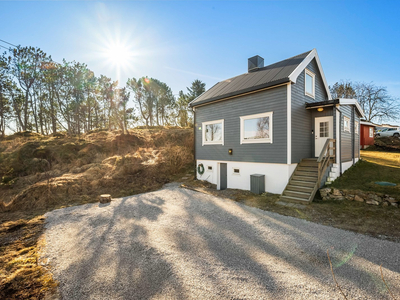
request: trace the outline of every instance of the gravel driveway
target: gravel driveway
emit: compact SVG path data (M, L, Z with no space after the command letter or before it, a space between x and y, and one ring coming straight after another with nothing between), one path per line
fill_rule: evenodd
M51 265L55 279L60 282L59 290L63 299L343 299L334 285L326 253L329 248L337 279L349 299L391 299L380 277L379 267L381 263L386 281L396 296L400 298L400 244L381 240L245 206L232 201L179 188L177 184L171 184L158 191L114 200L109 204L90 204L57 210L47 213L46 246L42 253Z

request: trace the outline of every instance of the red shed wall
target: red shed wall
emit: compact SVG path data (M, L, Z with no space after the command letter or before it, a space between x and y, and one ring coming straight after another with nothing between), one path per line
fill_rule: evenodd
M361 124L360 133L361 133L360 138L360 145L364 148L363 146L367 145L373 145L374 143L374 138L369 137L369 128L374 128L373 126L365 125Z

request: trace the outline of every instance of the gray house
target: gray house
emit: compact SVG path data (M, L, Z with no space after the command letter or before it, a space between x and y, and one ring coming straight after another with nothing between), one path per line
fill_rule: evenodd
M195 157L197 169L197 178L216 184L218 189L231 188L264 191L281 194L286 201L308 202L312 200L317 189L325 182L329 183L359 160L359 135L360 118L364 117L363 111L355 99L332 99L329 90L316 49L304 53L264 67L264 59L259 56L248 59L248 72L216 84L189 104L194 109L195 137Z

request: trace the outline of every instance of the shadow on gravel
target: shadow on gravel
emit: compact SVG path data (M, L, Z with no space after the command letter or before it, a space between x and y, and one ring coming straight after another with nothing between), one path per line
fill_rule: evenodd
M68 268L62 271L65 277L60 287L63 292L63 297L67 299L97 298L101 299L108 295L112 294L113 298L124 299L149 299L161 292L166 282L174 276L171 266L165 261L155 248L145 245L147 234L146 230L131 221L143 219L153 222L157 221L159 215L163 213L162 207L164 200L160 198L152 198L144 194L137 197L136 201L127 201L130 197L125 197L109 212L100 213L95 217L91 216L87 218L85 227L76 233L77 240L75 253L78 254ZM183 295L184 291L175 282L175 288L179 294ZM98 234L90 234L89 228L95 230ZM63 290L63 283L69 284L67 288ZM63 225L68 228L68 222ZM134 264L131 257L135 257Z
M357 286L362 290L369 291L374 294L381 294L389 297L381 278L376 275L379 271L379 264L394 272L400 273L399 259L394 260L387 255L382 258L382 251L371 251L367 244L361 245L357 244L362 240L358 235L351 233L339 241L331 240L326 234L326 226L319 226L314 232L310 232L309 222L303 221L304 226L294 227L275 218L253 209L251 211L255 218L253 223L245 222L242 217L234 215L223 208L213 196L204 195L204 199L208 199L208 205L206 206L192 196L192 192L181 188L180 192L187 198L184 209L191 220L207 220L207 226L202 222L198 222L192 227L201 238L201 242L207 244L208 248L214 255L213 259L218 260L225 268L252 274L270 293L279 288L273 278L268 272L268 262L262 263L253 259L255 252L259 251L265 253L276 261L283 261L323 284L330 284L334 288L332 277L326 251L329 249L336 275L342 283L342 286ZM192 243L199 243L199 239L184 239L180 233L176 231L174 241L182 252L190 252L198 268L203 267L201 260L206 258L199 257L197 247ZM270 239L257 229L257 227L280 233L284 237L291 236L290 243L297 245L293 248L286 247L285 243ZM373 273L369 270L358 268L348 263L354 254L375 264L376 268ZM389 242L385 249L385 253L397 253L399 248L397 244ZM246 211L236 203L232 201L231 206L238 206L239 210ZM209 273L211 269L203 269L205 274ZM326 235L326 239L316 238ZM217 237L216 233L224 233ZM377 244L383 241L376 240Z

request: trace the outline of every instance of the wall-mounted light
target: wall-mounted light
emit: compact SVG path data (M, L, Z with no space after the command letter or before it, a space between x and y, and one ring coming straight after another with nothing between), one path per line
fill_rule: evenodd
M317 111L322 112L323 111L323 107L321 107L317 109Z
M233 150L231 149L228 150L229 155L232 155L233 154Z

